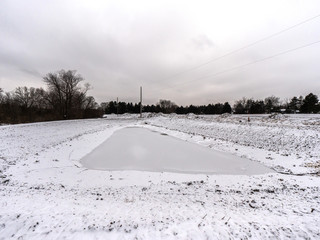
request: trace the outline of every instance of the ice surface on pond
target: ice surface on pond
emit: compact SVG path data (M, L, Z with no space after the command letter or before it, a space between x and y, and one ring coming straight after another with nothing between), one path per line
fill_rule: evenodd
M253 175L258 174L262 174L272 172L272 170L259 163L227 153L215 151L211 149L202 146L177 139L176 138L142 128L125 128L116 132L108 139L93 151L81 160L82 164L89 169L108 170L134 170L145 171L168 172L196 173L213 174Z

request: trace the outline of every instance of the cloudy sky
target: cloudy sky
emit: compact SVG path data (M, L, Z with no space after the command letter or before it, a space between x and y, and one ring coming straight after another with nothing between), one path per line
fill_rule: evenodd
M204 104L237 100L244 96L258 99L273 95L279 96L283 99L297 95L305 95L312 92L320 96L320 41L320 12L320 0L267 0L181 1L167 0L125 1L121 0L109 1L54 0L50 1L36 0L0 0L0 87L9 92L20 86L46 87L41 79L45 74L62 69L77 70L93 87L89 94L94 96L98 102L116 100L137 102L139 97L139 87L143 86L145 104L155 103L162 99L169 99L180 105L197 104ZM259 41L297 24L299 25L264 41ZM220 57L236 50L240 50L222 58ZM242 48L258 41L250 47Z

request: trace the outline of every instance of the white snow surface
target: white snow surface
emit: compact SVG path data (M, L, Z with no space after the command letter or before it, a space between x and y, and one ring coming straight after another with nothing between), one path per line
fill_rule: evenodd
M0 239L252 239L320 239L320 181L319 177L320 159L320 119L318 115L281 115L270 118L266 115L250 115L250 122L247 115L231 115L213 116L146 114L140 120L137 115L127 115L120 116L111 115L101 119L66 121L0 126ZM186 174L168 172L124 171L107 171L91 170L82 166L80 160L108 139L114 132L126 127L143 127L211 149L225 152L261 163L274 169L275 173L251 176L227 175Z

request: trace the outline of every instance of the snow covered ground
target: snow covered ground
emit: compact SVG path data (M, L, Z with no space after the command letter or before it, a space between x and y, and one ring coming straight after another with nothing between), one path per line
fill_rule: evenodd
M197 116L191 114L186 116L153 114L146 114L142 120L135 115L111 116L101 119L66 121L0 126L0 239L208 239L244 239L248 238L257 239L273 238L280 239L320 239L320 181L319 177L320 161L320 117L316 115L296 115L284 116L250 115L249 121L247 115ZM249 176L241 175L216 175L137 171L103 171L86 169L81 164L80 160L110 137L117 130L133 126L143 127L212 149L226 152L256 161L274 169L276 173Z

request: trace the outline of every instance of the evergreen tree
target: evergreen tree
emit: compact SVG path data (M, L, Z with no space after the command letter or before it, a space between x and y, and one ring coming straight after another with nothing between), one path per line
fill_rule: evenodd
M319 101L317 95L315 95L312 93L311 93L307 95L303 101L303 103L301 107L301 112L306 113L317 113L319 111L319 107L318 103Z
M263 101L261 100L256 100L258 101L253 101L253 102L249 110L249 113L254 114L260 114L265 113L265 106Z
M289 109L293 112L295 113L295 111L296 113L298 109L299 111L301 106L301 102L296 96L292 98L289 104Z
M235 102L234 107L234 112L237 114L242 114L246 113L245 104L246 106L246 98L242 98L242 99Z
M232 111L230 104L227 102L225 102L223 106L222 113L231 113Z
M106 110L104 111L108 114L113 114L111 113L116 114L117 112L117 103L114 101L110 101L107 106Z

